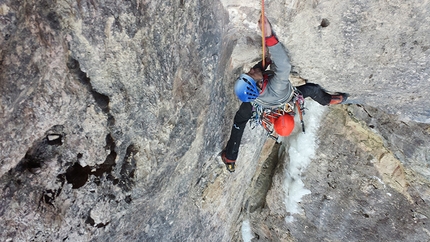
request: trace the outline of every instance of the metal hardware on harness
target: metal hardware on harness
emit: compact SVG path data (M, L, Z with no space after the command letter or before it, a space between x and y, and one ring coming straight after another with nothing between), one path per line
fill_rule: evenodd
M302 95L296 90L294 90L293 98L288 102L279 106L274 108L265 108L254 102L252 103L253 107L253 115L251 119L251 127L254 128L258 125L262 126L266 131L268 136L276 140L278 138L274 129L274 121L281 116L285 114L289 114L293 116L295 115L295 107L299 114L303 132L305 131L303 119L304 111L304 99Z

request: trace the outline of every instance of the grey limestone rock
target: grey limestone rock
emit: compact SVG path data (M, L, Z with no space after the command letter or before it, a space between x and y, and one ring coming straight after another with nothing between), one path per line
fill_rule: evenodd
M301 204L304 214L292 215L297 223L286 223L285 217L290 216L282 203L286 195L283 191L284 169L288 163L285 147L268 141L262 129L247 127L235 173L227 173L218 155L228 139L233 116L239 104L232 90L235 78L261 57L261 43L256 24L261 7L258 1L159 1L133 0L129 1L63 0L2 0L0 4L0 193L0 241L237 241L241 239L240 226L249 217L255 240L269 241L363 241L425 241L429 234L429 125L429 30L428 17L430 6L427 1L267 1L266 11L279 38L290 51L295 80L317 82L329 90L351 93L351 104L329 108L318 135L318 155L303 173L303 181L311 193L305 196Z

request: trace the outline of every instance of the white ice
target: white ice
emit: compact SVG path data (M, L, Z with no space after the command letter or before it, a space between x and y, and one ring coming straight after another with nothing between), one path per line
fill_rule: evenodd
M253 233L252 232L249 220L248 219L243 221L241 229L242 234L242 238L244 242L251 242L251 241L254 237Z
M290 216L286 217L286 222L293 222L293 215L301 212L300 202L301 202L303 196L311 193L311 191L307 189L301 179L303 171L305 173L306 168L310 163L315 154L315 152L318 146L316 134L318 130L320 121L326 108L311 100L306 100L306 112L304 116L305 129L305 133L301 132L301 123L296 114L296 126L300 126L300 127L296 127L295 133L288 137L283 138L283 142L289 142L289 146L288 150L289 156L289 162L286 168L285 173L284 188L286 195L285 201L286 211L290 213Z

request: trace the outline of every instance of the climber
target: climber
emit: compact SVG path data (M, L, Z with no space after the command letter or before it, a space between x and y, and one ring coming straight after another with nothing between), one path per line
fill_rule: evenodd
M248 73L240 75L235 84L235 93L242 102L234 118L234 123L231 132L230 138L225 148L221 153L222 160L226 165L228 171L234 172L235 168L235 164L238 154L241 140L246 124L252 115L252 102L267 108L275 108L289 102L293 97L295 92L299 92L304 98L309 97L322 105L330 105L344 103L349 95L345 93L328 94L319 84L310 83L300 86L294 87L289 80L289 76L291 67L287 53L283 46L278 40L275 34L272 30L269 20L264 15L264 25L259 20L259 28L264 28L265 38L265 43L270 53L270 58L265 56L265 67L262 61L253 66ZM294 121L291 115L286 114L282 119L276 121L275 126L275 132L278 124L278 129L282 131L282 136L288 136L294 128ZM266 67L271 66L270 71L266 71Z

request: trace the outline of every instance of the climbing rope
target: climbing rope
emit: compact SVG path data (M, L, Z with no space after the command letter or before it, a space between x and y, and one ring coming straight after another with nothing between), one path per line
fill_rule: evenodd
M265 66L265 30L264 26L265 20L264 22L265 13L264 4L264 0L261 1L262 6L261 17L261 21L262 39L262 63L263 69Z

